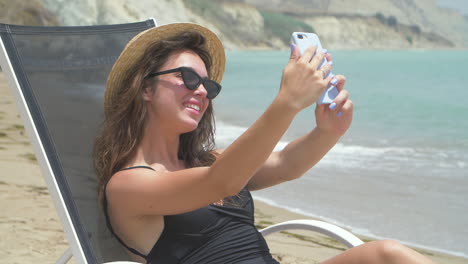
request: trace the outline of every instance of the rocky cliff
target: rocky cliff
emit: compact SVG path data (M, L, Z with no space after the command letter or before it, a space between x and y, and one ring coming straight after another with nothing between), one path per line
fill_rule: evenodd
M350 31L355 33L362 32L366 34L371 32L371 36L365 36L355 43L356 44L378 48L393 38L391 47L399 48L436 47L453 47L464 48L468 47L468 19L459 12L451 9L438 7L436 0L246 0L244 1L260 8L267 7L271 10L286 13L306 19L311 23L319 23L321 26L314 26L321 35L348 35ZM386 28L372 19L378 14L386 18L394 18L397 25L393 27L387 24ZM404 28L414 28L413 32L409 32ZM405 43L409 39L413 40ZM379 37L375 38L376 33Z
M228 49L283 49L288 47L290 33L294 31L314 31L319 34L325 47L332 49L389 49L412 48L468 48L468 20L457 12L437 7L434 0L268 0L141 0L137 1L123 0L0 0L0 22L7 23L37 25L83 25L125 23L143 20L153 16L159 25L176 22L194 22L207 26L218 34Z
M0 0L0 23L4 23L24 25L59 25L58 17L47 9L39 0L35 0L25 1Z

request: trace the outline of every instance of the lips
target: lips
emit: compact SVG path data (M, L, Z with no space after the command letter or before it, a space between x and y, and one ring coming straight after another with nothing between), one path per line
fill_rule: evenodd
M200 111L200 106L196 104L186 103L188 104L184 104L184 107L193 109L197 111Z

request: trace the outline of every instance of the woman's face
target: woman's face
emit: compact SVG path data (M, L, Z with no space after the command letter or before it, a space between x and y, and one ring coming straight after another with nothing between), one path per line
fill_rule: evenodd
M144 99L148 105L148 118L157 121L159 127L175 130L178 133L184 133L194 131L211 101L206 97L207 93L203 84L193 91L186 88L180 72L175 72L157 76L157 81L153 89L147 89L144 94ZM194 52L189 50L175 51L170 55L167 62L163 65L159 71L164 71L181 67L188 67L193 69L196 73L202 77L208 76L204 61Z

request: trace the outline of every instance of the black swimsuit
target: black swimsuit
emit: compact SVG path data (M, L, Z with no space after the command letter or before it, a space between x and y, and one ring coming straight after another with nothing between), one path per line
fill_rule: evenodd
M148 256L126 245L114 232L108 217L106 192L104 188L104 211L108 227L111 232L123 246L133 253L144 258L148 263L159 264L185 263L210 264L279 264L272 258L265 240L254 225L254 209L253 200L248 189L244 187L238 195L226 198L223 205L212 204L193 211L181 214L164 216L164 228L158 240L148 254ZM137 166L124 169L142 168L153 169L145 166Z

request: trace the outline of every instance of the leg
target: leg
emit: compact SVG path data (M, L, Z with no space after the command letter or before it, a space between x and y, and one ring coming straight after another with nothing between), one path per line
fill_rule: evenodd
M406 247L395 241L391 240L383 240L381 241L374 241L349 249L343 253L324 262L321 264L394 264L398 263L413 264L434 264L431 260L411 249Z

